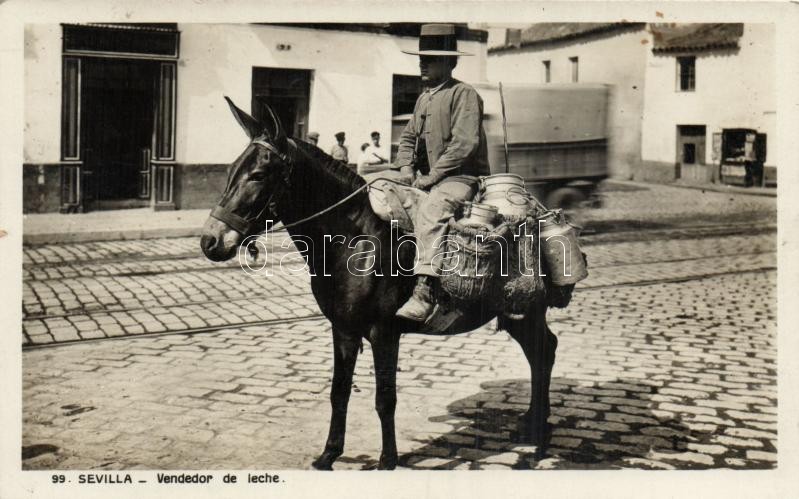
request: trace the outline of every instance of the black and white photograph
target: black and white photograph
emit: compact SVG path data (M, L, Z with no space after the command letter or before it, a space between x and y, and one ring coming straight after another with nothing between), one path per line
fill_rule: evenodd
M615 7L607 16L595 1L593 17L573 8L557 15L533 8L497 13L485 3L425 12L424 2L375 17L342 3L318 7L331 16L296 9L274 16L253 4L236 16L213 15L235 9L235 2L196 2L198 19L131 7L35 16L56 3L34 2L33 13L16 21L15 110L2 125L15 131L3 161L2 234L5 296L8 397L17 400L2 420L20 431L2 455L14 476L38 477L25 497L115 493L152 485L157 496L195 491L213 496L290 493L293 485L344 477L356 493L360 476L393 484L409 482L427 497L423 482L461 476L511 488L515 480L562 480L561 469L586 482L585 496L604 497L622 470L636 470L641 483L667 483L676 471L729 483L763 480L762 497L786 496L773 480L796 457L783 426L796 436L795 395L781 397L795 382L795 340L782 314L791 310L792 269L777 265L793 255L791 193L796 186L794 132L796 60L784 66L786 17L797 19L795 4L741 5L752 16L700 14L696 4ZM602 470L605 490L592 494L589 480ZM623 487L614 497L647 493ZM467 498L488 493L459 489Z

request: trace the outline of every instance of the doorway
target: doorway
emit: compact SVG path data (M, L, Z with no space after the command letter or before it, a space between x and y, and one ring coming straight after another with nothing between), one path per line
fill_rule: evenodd
M149 171L150 148L152 143L159 69L159 65L156 61L145 60L87 57L82 60L81 91L81 140L84 162L84 201L89 209L116 209L149 206L149 196L141 196L145 192L149 193L149 187L141 184L149 179L149 175L142 175L142 171Z
M285 131L290 136L304 140L307 136L308 130L308 119L311 77L311 70L254 67L252 75L252 101L251 106L253 116L261 122L268 120L267 105L272 108L280 120Z
M711 169L705 167L705 157L706 127L703 125L677 125L677 173L676 177L699 182L709 181L708 175L713 173Z

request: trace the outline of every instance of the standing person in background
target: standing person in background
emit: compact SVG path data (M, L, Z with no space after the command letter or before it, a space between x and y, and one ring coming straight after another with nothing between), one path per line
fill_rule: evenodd
M345 132L339 132L335 134L337 142L331 149L330 155L334 158L347 164L348 162L348 148L344 145L345 139Z
M307 142L315 146L318 146L319 134L318 132L309 132L307 138Z
M362 147L362 152L359 158L357 168L358 174L362 175L381 171L385 169L388 162L385 154L380 147L380 133L374 130L371 134L372 143L364 143Z
M359 175L363 175L367 173L369 162L369 154L366 152L370 144L366 142L361 145L361 153L358 159L357 164L357 172Z
M371 134L371 143L369 149L370 153L382 163L388 163L388 156L382 149L380 145L380 139L381 137L379 132L373 131Z

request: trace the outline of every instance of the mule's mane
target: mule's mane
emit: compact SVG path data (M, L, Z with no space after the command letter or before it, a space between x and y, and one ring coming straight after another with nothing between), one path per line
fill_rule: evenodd
M301 140L295 139L294 141L298 148L310 157L314 162L323 172L328 174L340 185L351 192L356 190L365 184L365 180L353 171L341 161L335 159L317 147Z

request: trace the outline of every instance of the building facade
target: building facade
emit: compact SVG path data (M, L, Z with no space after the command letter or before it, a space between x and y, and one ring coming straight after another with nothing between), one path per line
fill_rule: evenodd
M519 29L505 29L501 38L488 48L488 76L491 81L521 81L547 83L604 83L612 86L608 117L610 175L618 178L666 182L678 179L690 182L732 181L737 177L722 174L736 159L762 171L749 184L771 184L776 182L775 146L776 142L775 33L773 26L764 24L690 24L682 25L630 23L542 23Z
M756 184L776 184L776 91L775 30L772 24L701 24L675 27L664 25L652 25L652 50L648 51L642 132L642 177L646 180L666 181L678 178L693 182L728 181L721 171L737 157L744 160L744 154L738 156L734 150L746 150L746 134L736 135L735 131L750 131L749 135L758 142L762 175L750 182Z
M393 116L401 113L419 92L418 58L400 52L418 45L419 24L341 25L201 24L93 24L89 25L27 25L25 32L25 80L26 88L23 180L25 212L82 211L146 206L158 209L210 208L223 189L227 167L243 149L247 140L232 117L223 96L227 96L257 117L264 116L266 103L275 109L288 132L303 140L311 130L320 133L319 147L329 152L336 132L345 131L352 164L373 130L381 133L388 150ZM459 26L460 49L476 55L460 58L454 77L473 82L486 80L486 32Z

